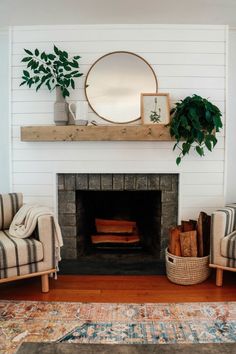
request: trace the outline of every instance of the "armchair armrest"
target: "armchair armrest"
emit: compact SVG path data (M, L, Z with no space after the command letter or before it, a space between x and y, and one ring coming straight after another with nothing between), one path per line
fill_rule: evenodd
M225 208L217 211L212 214L211 225L211 236L210 263L225 266L226 260L221 254L221 241L227 234L231 232L231 227L229 224L231 221L229 213L228 215L228 210L229 209Z
M38 218L38 233L39 241L43 244L44 258L44 262L47 262L48 266L48 269L52 268L56 268L55 249L55 236L54 227L53 216L49 215L43 215Z

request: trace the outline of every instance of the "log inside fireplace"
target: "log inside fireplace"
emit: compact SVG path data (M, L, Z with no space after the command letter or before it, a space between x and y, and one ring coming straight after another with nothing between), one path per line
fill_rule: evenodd
M101 249L107 249L128 248L132 249L132 247L136 247L140 246L140 237L138 233L137 223L134 221L125 220L109 219L108 220L104 219L95 219L96 231L98 232L90 237L93 245Z

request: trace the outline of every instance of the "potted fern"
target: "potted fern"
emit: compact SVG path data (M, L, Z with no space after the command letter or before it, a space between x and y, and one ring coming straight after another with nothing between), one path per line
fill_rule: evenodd
M176 164L179 165L183 157L192 149L200 156L204 156L206 149L210 151L214 148L217 142L215 132L219 132L222 127L221 113L218 107L213 104L207 99L195 94L176 103L174 108L171 111L171 121L168 125L170 129L170 135L176 139L176 143L173 148L174 151L177 147L179 150L179 155L176 159Z
M54 105L54 120L57 125L63 125L67 123L68 119L68 105L64 99L70 95L69 90L70 88L75 89L75 79L83 75L79 70L79 62L80 56L69 57L68 53L59 49L54 44L54 52L49 54L44 51L40 53L40 52L37 48L33 51L27 49L23 49L27 55L22 60L23 63L27 64L27 68L23 70L22 82L21 82L20 86L27 85L28 87L35 86L37 92L42 86L46 86L49 91L56 89L56 101Z

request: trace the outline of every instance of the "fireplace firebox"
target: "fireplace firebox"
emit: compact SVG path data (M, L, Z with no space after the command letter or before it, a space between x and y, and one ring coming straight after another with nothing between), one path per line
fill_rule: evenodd
M62 252L61 272L65 274L162 274L164 270L164 254L168 241L168 229L176 224L178 219L178 174L58 174L58 215L64 241Z

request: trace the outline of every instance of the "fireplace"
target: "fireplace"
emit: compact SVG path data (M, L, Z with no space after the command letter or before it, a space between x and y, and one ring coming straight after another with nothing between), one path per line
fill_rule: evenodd
M62 250L62 257L61 272L67 274L162 274L164 270L164 254L168 241L168 231L170 227L177 224L178 216L178 174L58 174L58 214L64 241L64 246ZM110 231L98 230L98 223L112 226L116 224L116 230ZM133 226L132 232L128 229L121 230L119 225Z

